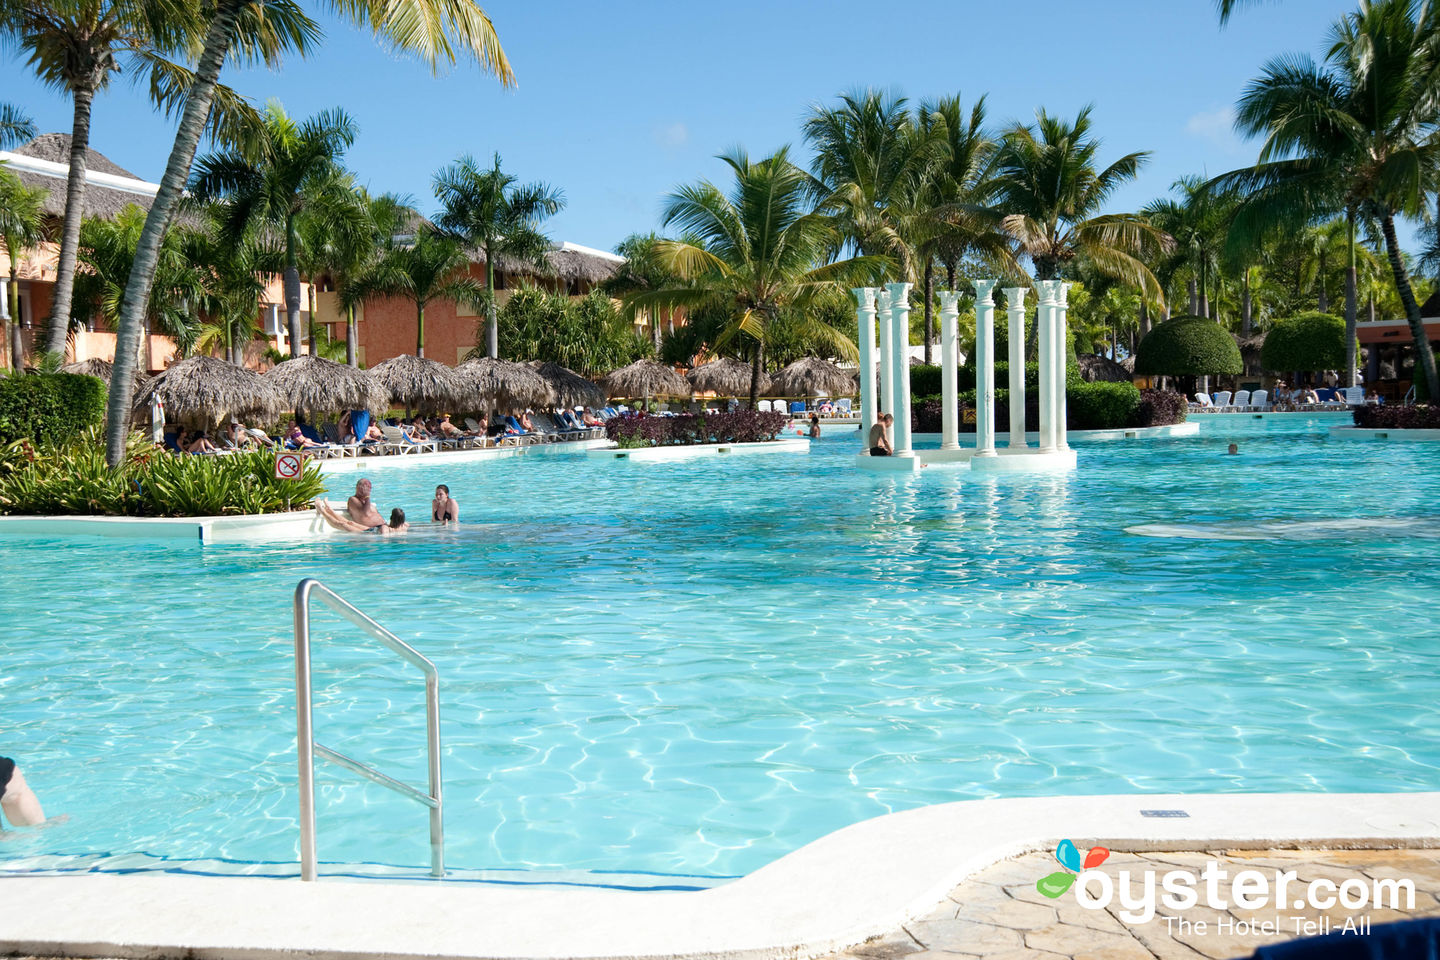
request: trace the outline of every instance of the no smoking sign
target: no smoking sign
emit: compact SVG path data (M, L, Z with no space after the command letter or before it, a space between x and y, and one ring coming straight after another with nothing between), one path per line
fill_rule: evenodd
M275 479L289 480L298 478L302 472L302 457L296 453L282 453L277 456L275 463Z

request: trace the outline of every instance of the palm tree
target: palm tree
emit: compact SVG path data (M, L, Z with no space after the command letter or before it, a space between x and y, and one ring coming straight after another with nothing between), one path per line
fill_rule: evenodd
M36 136L36 129L32 120L17 107L11 104L0 102L0 148L24 142Z
M362 301L372 295L398 295L413 302L417 311L416 356L424 357L425 308L432 301L440 299L477 305L484 299L486 289L468 274L470 259L459 240L423 226L411 244L394 246L377 265L354 283L351 294Z
M133 273L127 287L118 324L115 377L133 376L132 356L138 343L163 236L189 177L191 164L215 100L218 81L226 59L235 49L244 57L254 56L262 48L246 40L247 30L263 24L267 31L266 55L294 49L302 54L318 36L318 27L298 8L298 0L216 0L205 8L204 37L192 79L179 102L180 120L175 140L139 244ZM491 21L475 0L412 0L403 4L381 0L330 0L329 7L358 25L370 27L378 37L404 52L417 54L436 70L462 56L473 56L482 68L496 75L503 85L514 86L514 77ZM107 408L107 461L113 468L122 461L129 422L129 405L112 393Z
M652 232L646 234L631 234L615 247L615 252L626 259L615 273L600 284L600 290L609 296L619 299L644 291L679 285L682 279L665 268L658 250L664 238ZM662 345L660 314L658 310L648 317L654 349L658 352ZM698 242L698 238L689 237L686 242Z
M0 0L0 34L24 52L41 80L70 96L74 104L65 210L61 232L47 343L49 351L62 352L68 332L79 234L83 215L91 115L95 97L107 88L113 76L123 69L135 74L149 71L151 100L169 110L178 104L180 86L190 80L189 70L165 58L189 56L198 48L201 24L196 7L167 0ZM254 115L244 100L224 88L216 99L220 107L213 133L230 133ZM263 35L249 34L246 42L264 44Z
M1149 251L1169 247L1169 238L1139 214L1100 214L1100 210L1117 188L1134 177L1149 155L1143 152L1127 154L1101 171L1094 167L1100 141L1091 136L1090 107L1085 107L1071 124L1039 110L1035 127L1015 126L1004 136L997 161L997 205L1005 214L1005 224L1033 265L1036 279L1058 279L1065 274L1066 266L1079 255L1091 260L1099 273L1141 289L1143 295L1152 302L1163 302L1163 293L1154 275L1140 258Z
M466 156L437 174L434 183L436 195L445 209L436 224L458 239L482 252L486 260L487 320L487 352L492 359L498 357L498 331L494 287L494 271L497 257L507 255L542 266L551 241L539 231L540 222L564 208L564 193L543 183L517 185L518 177L501 171L501 158L497 151L491 169L480 169L471 157Z
M298 266L306 281L310 308L308 319L309 355L318 356L320 343L316 330L317 281L326 276L333 277L346 269L364 262L375 252L376 243L367 200L356 183L352 174L337 167L327 176L317 178L307 183L304 190L303 207L297 218Z
M212 154L199 161L190 191L199 203L224 198L228 204L222 229L234 239L258 229L274 229L283 239L285 255L283 279L291 357L300 356L300 320L301 289L299 267L302 243L299 228L303 216L310 215L323 196L339 192L336 180L343 151L352 144L358 128L343 110L324 111L298 125L276 100L267 104L263 120L263 135L251 150Z
M1349 220L1353 270L1353 225L1357 217L1379 221L1394 281L1409 323L1418 360L1432 397L1440 396L1435 362L1395 229L1395 216L1419 216L1440 160L1440 142L1434 135L1440 84L1440 21L1434 8L1408 0L1362 0L1359 9L1340 18L1330 30L1330 46L1323 67L1304 54L1272 59L1238 102L1236 125L1242 132L1265 137L1256 166L1222 175L1215 181L1244 193L1232 230L1239 237L1259 237L1276 229L1294 230L1344 212ZM1347 316L1347 341L1353 342L1353 324ZM1351 384L1355 365L1351 362L1345 376ZM1353 274L1347 277L1347 292L1353 288Z
M8 300L8 314L11 319L11 334L8 340L12 368L19 371L23 365L23 348L20 333L19 300L19 271L22 254L39 246L46 238L44 219L44 202L48 194L43 188L27 188L17 177L0 167L0 242L5 248L9 265Z
M197 351L221 350L226 361L243 365L243 348L258 332L257 303L266 290L265 278L283 271L283 251L271 236L233 238L222 229L226 212L222 203L205 207L206 222L205 229L183 231L182 238L183 253L192 262L203 266L201 312L208 319L198 330L194 345Z
M327 268L341 307L346 311L346 363L352 367L358 367L358 334L356 310L363 302L368 276L395 246L397 236L401 234L415 214L411 200L388 193L372 197L362 186L359 190L359 199L364 208L366 232L360 235L350 234L332 246L333 257Z
M1210 277L1221 268L1227 233L1235 202L1233 195L1209 189L1203 177L1189 174L1174 181L1171 189L1179 194L1179 199L1163 199L1154 201L1143 209L1143 214L1152 225L1170 237L1174 245L1174 253L1182 257L1191 274L1187 281L1190 314L1211 318Z
M713 355L743 337L751 346L752 374L750 396L752 407L757 403L768 329L784 310L797 315L795 332L829 346L836 354L852 360L858 356L854 341L812 315L816 302L850 284L877 281L893 263L884 257L864 256L828 263L829 254L842 240L831 217L813 207L812 180L790 162L785 147L770 157L753 163L741 149L720 157L731 169L735 182L728 195L707 181L681 188L668 198L662 223L677 226L695 241L665 240L656 245L663 266L683 279L680 284L632 294L623 302L628 313L655 307L724 310L728 321L709 348Z

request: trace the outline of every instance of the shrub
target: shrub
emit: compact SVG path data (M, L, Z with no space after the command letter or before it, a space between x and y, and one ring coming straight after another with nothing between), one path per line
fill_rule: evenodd
M1142 427L1169 425L1183 422L1187 419L1188 405L1186 396L1174 391L1151 389L1140 390L1140 403L1136 413L1135 422L1127 425Z
M1370 428L1413 429L1440 429L1440 406L1426 404L1412 405L1367 405L1355 406L1352 411L1354 424L1359 427Z
M1193 316L1180 316L1156 325L1138 345L1135 368L1135 374L1179 376L1240 375L1243 370L1243 364L1237 344L1231 335L1212 320Z
M639 414L614 418L606 423L606 436L623 448L721 443L748 443L774 440L790 419L786 414L741 410L733 412L692 414L671 417L658 417Z
M105 415L106 389L103 381L93 376L61 373L0 376L0 444L24 438L41 443L59 442L73 438L102 423Z
M912 405L920 397L938 397L941 389L941 367L923 366L911 367L911 385ZM974 391L976 384L976 369L972 364L959 367L957 371L957 388L959 392ZM994 367L996 389L1007 387L1009 380L1009 364L1004 361L997 361ZM1027 390L1038 390L1039 363L1025 363L1025 381Z
M910 368L910 388L912 397L937 395L941 392L942 376L942 367L935 365L917 365Z
M0 450L0 513L40 515L96 515L182 517L274 513L309 508L325 487L316 463L308 463L301 477L289 481L274 478L274 454L257 452L220 456L170 455L132 434L123 463L113 471L106 465L103 438L97 429L61 444L39 446L20 440Z
M1261 349L1261 362L1265 369L1278 372L1343 369L1346 361L1345 322L1340 317L1318 312L1309 312L1275 321L1268 331Z
M1135 425L1141 401L1140 392L1132 383L1097 382L1083 383L1067 388L1067 404L1066 425L1069 430L1113 429Z

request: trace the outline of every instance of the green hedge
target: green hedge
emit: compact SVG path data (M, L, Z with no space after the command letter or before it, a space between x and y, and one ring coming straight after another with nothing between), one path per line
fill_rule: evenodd
M0 444L25 439L44 443L66 440L103 423L106 410L106 388L104 382L96 377L76 374L55 373L51 374L17 374L0 377Z
M1310 312L1276 320L1269 329L1261 349L1261 362L1265 369L1273 372L1343 370L1346 362L1345 321L1337 316L1316 312Z
M1078 430L1111 429L1138 425L1138 414L1141 403L1140 391L1133 383L1096 382L1067 387L1067 429Z
M1239 375L1243 370L1243 362L1235 339L1214 321L1203 317L1180 316L1158 324L1142 340L1137 349L1135 373L1141 375L1190 376Z

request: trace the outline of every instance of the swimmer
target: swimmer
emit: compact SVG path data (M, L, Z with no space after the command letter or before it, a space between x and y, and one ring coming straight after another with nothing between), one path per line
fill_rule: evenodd
M367 529L377 528L384 525L384 521L371 500L372 483L367 479L363 478L356 482L355 494L348 499L346 512L349 519Z
M1233 442L1229 444L1227 451L1227 455L1238 455L1238 444Z
M12 826L34 826L43 823L46 819L39 800L29 787L14 760L6 757L0 757L0 810Z
M404 533L408 531L408 526L403 509L393 508L388 525L383 523L375 527L367 527L335 512L326 501L320 499L317 503L317 512L332 525L339 529L349 532L360 533L372 532L387 535Z
M459 510L457 501L450 497L448 485L441 484L436 487L434 499L432 503L432 519L436 522L458 522L458 516Z

